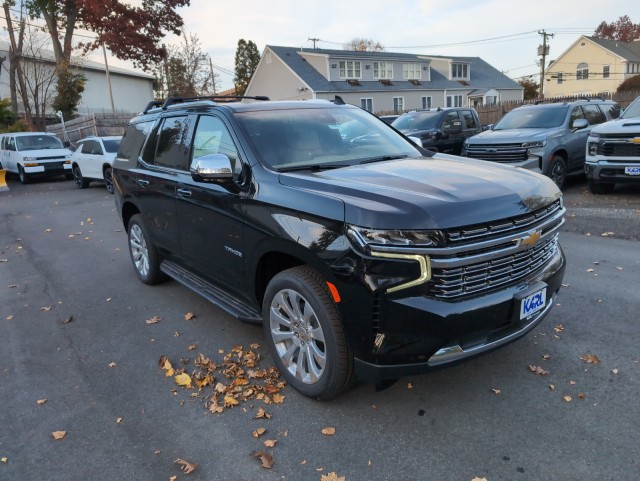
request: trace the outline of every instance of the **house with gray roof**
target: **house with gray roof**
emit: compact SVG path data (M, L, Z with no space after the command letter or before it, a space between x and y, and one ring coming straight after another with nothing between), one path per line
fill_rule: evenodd
M545 95L549 97L591 95L616 92L619 85L626 79L640 74L640 39L630 42L624 42L587 36L580 36L572 45L556 59L551 61L545 72Z
M386 52L371 52L317 49L306 49L278 46L266 46L256 70L247 88L246 95L265 95L274 100L334 99L337 94L347 103L357 105L374 113L398 113L410 110L425 108L486 105L506 101L523 100L523 87L478 57L452 57Z

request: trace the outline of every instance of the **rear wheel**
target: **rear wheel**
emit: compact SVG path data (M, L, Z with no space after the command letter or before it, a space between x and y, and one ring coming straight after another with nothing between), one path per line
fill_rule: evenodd
M327 285L318 272L307 266L300 266L279 273L269 282L263 302L263 313L265 337L277 367L289 384L306 396L319 399L328 399L337 395L349 387L353 379L353 358L349 350L338 311Z
M104 170L103 175L107 191L111 194L115 193L114 192L113 180L112 175L112 168L107 166Z
M88 187L89 183L89 181L83 178L83 176L79 166L75 165L72 170L76 187L79 189L84 189Z
M551 178L558 187L558 188L562 189L565 183L566 179L567 170L566 163L565 159L560 155L555 154L552 158L548 169L546 174Z
M147 229L143 222L141 214L137 214L131 217L128 226L128 240L130 256L135 269L138 276L143 283L151 285L156 284L165 279L164 275L160 270L160 257L155 247L152 242Z
M30 181L30 175L25 172L23 167L20 164L18 167L18 171L19 179L22 184L28 184Z
M607 183L603 183L595 181L588 179L588 185L589 191L593 194L599 195L606 194L610 194L613 190L616 184Z

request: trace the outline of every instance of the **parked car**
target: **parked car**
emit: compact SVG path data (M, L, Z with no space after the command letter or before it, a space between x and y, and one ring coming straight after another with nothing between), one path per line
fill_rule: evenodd
M393 115L383 115L379 117L382 120L386 123L391 124L400 116L395 114Z
M291 386L309 397L325 399L336 395L351 385L353 378L375 382L423 372L471 358L520 338L537 325L553 306L565 272L565 258L557 239L565 214L560 190L548 178L525 170L431 152L421 148L362 109L337 101L215 103L211 100L171 99L161 107L151 106L129 124L113 166L116 208L126 230L131 260L137 276L146 284L156 284L168 275L238 319L263 324L265 341L280 372ZM342 138L340 125L353 122L368 134L366 142Z
M47 132L21 132L19 133L4 133L0 138L0 161L3 167L7 171L18 175L21 183L26 184L34 177L65 175L71 179L71 153L55 135Z
M640 183L640 97L637 97L624 111L619 119L604 123L592 129L588 139L586 152L585 171L588 181L589 190L595 194L606 194L612 192L616 183Z
M464 140L481 132L482 128L476 110L470 107L460 108L440 108L420 110L408 112L397 118L391 125L406 135L420 140L424 148L438 152L460 155Z
M71 157L72 163L72 170L76 186L81 189L87 188L91 181L104 181L108 192L113 194L112 169L112 164L120 144L122 136L112 136L100 137L92 136L83 139L78 142L76 148Z
M462 155L473 158L503 163L540 172L550 177L562 189L568 174L582 172L584 168L586 142L592 127L619 116L620 107L616 102L599 99L590 99L555 103L524 105L510 111L490 129L466 140L464 144Z

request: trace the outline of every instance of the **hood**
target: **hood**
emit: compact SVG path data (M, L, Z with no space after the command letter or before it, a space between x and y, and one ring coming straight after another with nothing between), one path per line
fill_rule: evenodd
M591 130L592 133L597 134L618 133L622 133L634 135L640 135L640 117L633 117L635 118L623 119L625 118L613 120L596 126Z
M419 137L423 136L437 132L437 129L399 129L402 133L408 136L414 136Z
M494 130L487 130L467 139L467 143L471 145L484 144L493 144L520 143L536 141L543 141L562 131L562 128L558 128L546 129L543 128L539 129L516 129Z
M345 221L350 224L381 229L442 229L486 222L519 215L538 209L560 197L560 192L552 181L546 177L526 170L472 159L437 154L433 157L387 161L318 172L300 172L280 174L280 183L295 188L314 191L323 196L330 195L343 200L345 207Z

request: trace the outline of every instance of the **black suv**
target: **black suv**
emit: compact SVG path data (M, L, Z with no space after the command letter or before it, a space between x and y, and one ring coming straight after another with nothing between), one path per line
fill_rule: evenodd
M464 140L481 132L482 128L476 110L470 107L462 108L455 108L443 108L419 110L405 113L392 122L393 126L409 137L419 139L423 147L433 151L457 155L461 154Z
M153 107L131 121L113 166L116 206L128 234L130 254L139 279L153 285L169 275L240 320L264 324L265 340L280 371L292 386L309 397L329 398L346 389L354 378L375 382L418 373L466 359L517 339L532 329L551 309L565 272L565 259L557 240L565 213L560 192L551 180L532 172L424 151L368 112L341 102L317 101L294 102L246 101L227 103L207 100L169 99L162 107ZM352 137L342 134L356 123L363 134Z

